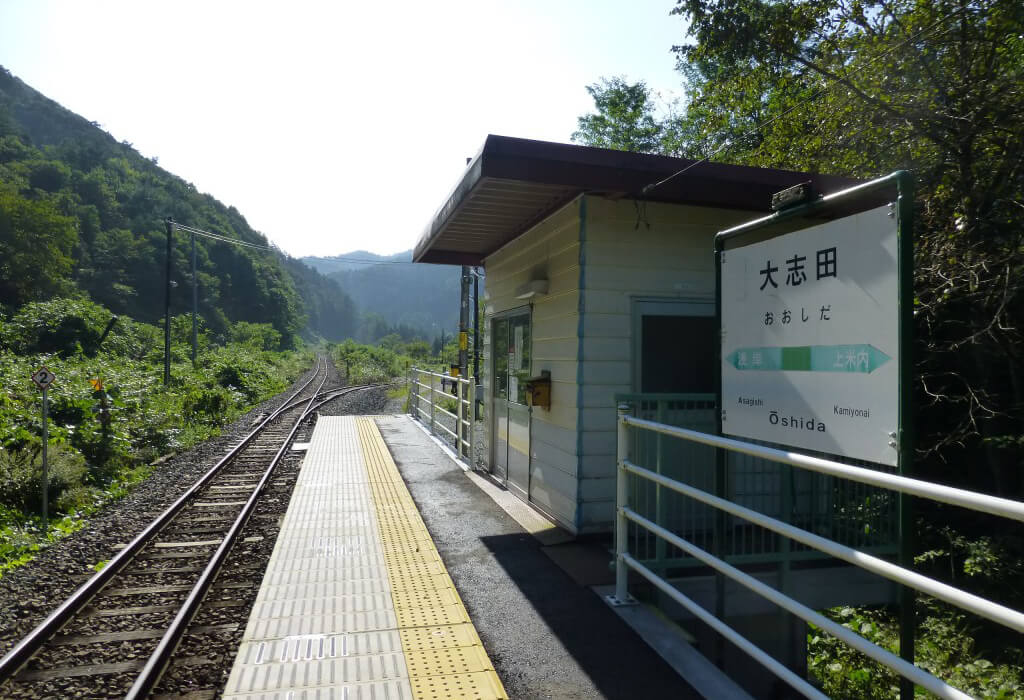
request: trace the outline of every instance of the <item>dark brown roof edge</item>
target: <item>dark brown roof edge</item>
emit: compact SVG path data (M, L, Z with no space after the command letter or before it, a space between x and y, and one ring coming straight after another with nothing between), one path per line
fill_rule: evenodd
M494 135L488 135L481 149L468 165L463 176L434 216L414 248L413 261L479 265L480 256L458 251L430 250L434 243L485 178L507 179L570 188L566 202L584 191L639 197L645 185L655 183L696 163L688 159ZM818 192L829 193L858 184L859 179L711 162L701 162L643 197L652 201L712 206L761 212L769 211L771 193L801 182L812 181ZM455 257L472 259L472 262L455 263Z

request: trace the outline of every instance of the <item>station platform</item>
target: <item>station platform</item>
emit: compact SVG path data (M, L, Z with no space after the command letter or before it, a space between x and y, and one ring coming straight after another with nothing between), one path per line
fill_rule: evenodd
M700 697L590 590L559 567L554 557L464 472L408 416L319 417L295 489L223 695L230 700L420 700L514 698L601 698Z

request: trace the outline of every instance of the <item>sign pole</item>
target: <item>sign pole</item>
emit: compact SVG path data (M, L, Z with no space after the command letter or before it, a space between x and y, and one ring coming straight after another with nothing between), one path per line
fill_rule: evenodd
M31 379L42 392L42 498L42 513L44 528L48 525L48 405L48 389L57 377L44 366L39 368L31 375Z
M48 526L48 389L45 385L42 389L42 513L44 529Z
M913 412L913 392L914 364L912 351L913 345L913 209L913 176L907 170L896 173L897 195L895 216L897 224L899 292L899 419L896 440L900 475L913 478L913 467L915 443ZM915 660L916 608L916 592L911 586L900 585L900 657L912 664ZM899 493L899 530L900 534L899 563L903 568L914 569L915 534L912 496ZM913 700L915 692L914 684L901 676L900 691L901 700Z
M721 340L722 326L722 263L725 257L724 242L716 236L714 242L714 251L716 266L715 291L715 305L716 325ZM722 365L724 352L721 342L718 342L718 361L716 365L715 374L717 394L716 399L716 435L723 435L723 425L726 415L722 386ZM724 449L715 448L715 472L714 481L715 495L721 498L727 498L728 457ZM716 508L713 523L712 553L719 558L724 558L726 551L724 543L725 533L728 522L725 511ZM721 572L715 571L715 616L724 623L726 618L725 577ZM719 668L725 668L725 641L721 634L716 634L714 638L713 661Z

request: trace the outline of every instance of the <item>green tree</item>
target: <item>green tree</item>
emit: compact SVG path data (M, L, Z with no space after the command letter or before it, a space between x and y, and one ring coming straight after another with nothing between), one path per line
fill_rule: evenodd
M720 157L735 162L868 177L900 168L912 169L919 180L916 293L920 445L936 458L927 463L943 476L1005 495L1021 494L1021 446L1024 433L1024 364L1015 349L1022 341L1024 190L1024 4L1010 0L916 2L911 0L848 3L835 1L680 0L674 12L687 19L692 42L676 49L690 82L690 100L682 127L695 153L707 153L728 142ZM961 456L966 445L981 468L968 475L945 468L942 457Z
M578 130L572 134L572 141L590 146L643 153L671 152L676 139L669 120L663 121L656 116L653 96L645 82L628 83L623 77L613 77L591 85L586 88L593 99L597 113L578 117Z
M78 238L73 219L63 215L46 200L27 200L8 190L0 189L0 302L17 306L32 300L41 299L68 288L72 262L71 253Z

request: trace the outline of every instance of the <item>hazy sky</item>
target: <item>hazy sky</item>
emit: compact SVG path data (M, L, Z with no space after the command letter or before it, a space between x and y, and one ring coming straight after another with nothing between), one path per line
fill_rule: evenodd
M671 46L683 42L683 21L669 14L674 0L532 0L269 2L206 0L200 2L0 0L0 63L31 86L135 147L144 155L243 213L251 224L292 255L334 255L358 249L390 254L412 247L488 133L567 142L579 116L593 107L584 86L614 74L645 81L667 99L682 95Z

